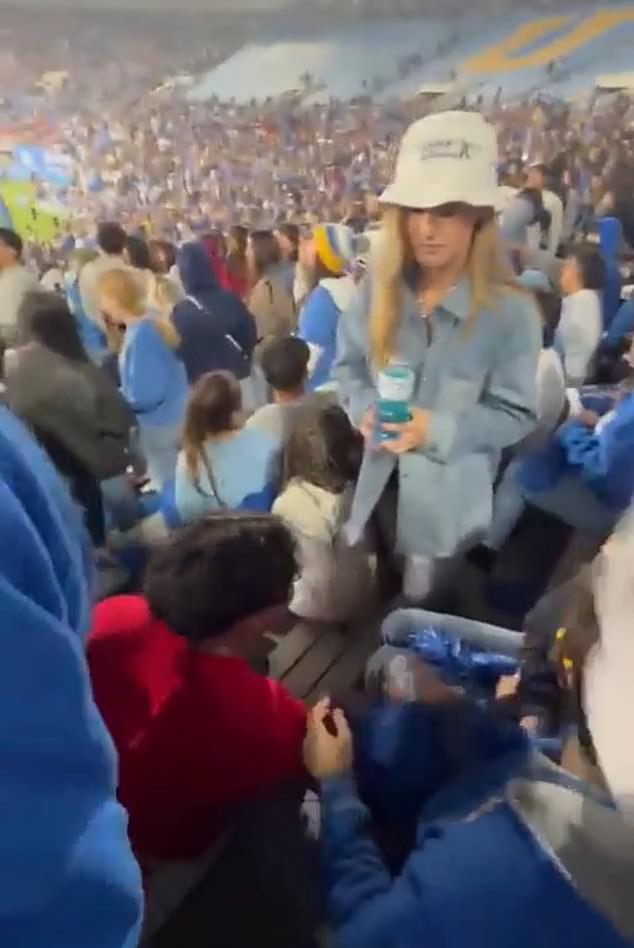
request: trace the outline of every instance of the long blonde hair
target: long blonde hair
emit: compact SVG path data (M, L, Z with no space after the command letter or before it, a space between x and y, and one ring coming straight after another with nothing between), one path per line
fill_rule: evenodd
M157 313L165 317L169 317L178 303L182 301L183 297L183 293L175 282L168 277L156 274L152 274L148 280L148 289L147 302L151 309Z
M404 270L415 263L406 231L406 209L390 205L384 211L379 254L372 275L372 291L369 324L370 351L373 364L378 368L385 366L394 352L395 337L401 314ZM483 308L496 308L501 290L509 289L521 292L515 281L511 268L506 264L499 244L497 228L494 216L485 211L476 228L467 265L467 274L470 280L471 290L470 323Z
M99 279L97 285L97 292L114 300L123 311L133 318L141 319L147 312L148 308L147 289L147 282L143 275L136 273L132 269L115 268L104 273ZM175 350L179 348L181 341L180 336L169 317L158 314L152 316L152 321L159 334L168 347Z

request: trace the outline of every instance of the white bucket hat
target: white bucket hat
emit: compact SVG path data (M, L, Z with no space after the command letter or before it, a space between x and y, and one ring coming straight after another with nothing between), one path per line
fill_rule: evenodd
M425 209L456 202L464 203L476 207L497 207L499 200L497 173L498 150L495 130L477 112L449 111L428 116L412 124L403 137L397 161L395 179L382 194L381 199L383 203L416 209Z

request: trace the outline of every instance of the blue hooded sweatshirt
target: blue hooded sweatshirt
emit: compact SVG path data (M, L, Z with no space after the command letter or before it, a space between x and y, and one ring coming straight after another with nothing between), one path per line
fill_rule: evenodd
M322 860L330 920L337 948L541 948L565 943L580 948L627 948L634 930L634 912L631 906L634 831L606 801L597 799L589 788L536 755L528 755L521 733L514 736L510 725L468 705L441 708L418 705L380 710L364 734L356 734L357 783L345 776L322 783L321 833ZM386 860L398 847L407 857L405 864L388 867ZM402 828L407 848L393 833ZM380 851L372 829L387 845Z
M620 221L613 217L605 217L599 223L599 232L600 248L606 267L606 281L602 296L604 328L609 329L619 309L621 302L622 279L618 263L618 254L622 240L622 226Z
M634 330L634 299L629 299L621 304L610 324L604 340L604 348L608 350L617 350L624 341L626 336Z
M528 457L523 464L519 474L520 484L530 492L541 493L554 488L564 476L576 476L606 508L618 514L630 505L634 491L634 394L628 394L608 413L594 431L573 419L562 427L544 449Z
M0 408L0 557L0 753L2 828L0 835L0 943L13 948L132 948L138 943L141 916L141 878L127 839L125 814L116 800L116 763L112 743L93 702L84 654L84 637L89 624L85 560L80 518L54 469L20 423L4 408Z
M218 370L230 371L240 380L249 377L253 352L257 339L255 321L247 308L237 296L220 288L205 249L199 242L189 242L180 249L177 262L181 281L187 297L175 307L172 319L181 337L181 356L185 365L190 384L194 384L205 373Z

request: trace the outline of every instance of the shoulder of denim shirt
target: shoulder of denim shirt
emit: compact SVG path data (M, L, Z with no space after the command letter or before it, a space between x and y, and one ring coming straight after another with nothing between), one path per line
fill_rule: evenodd
M534 324L541 334L542 321L534 295L518 286L511 285L498 288L491 306L482 312L516 322L527 321ZM465 275L448 293L439 308L451 315L460 322L464 322L471 313L471 281ZM350 319L367 327L371 306L372 288L372 276L369 272L359 285L358 291L353 302L346 312ZM403 294L401 304L401 319L420 319L420 305L413 288L409 274L403 274Z

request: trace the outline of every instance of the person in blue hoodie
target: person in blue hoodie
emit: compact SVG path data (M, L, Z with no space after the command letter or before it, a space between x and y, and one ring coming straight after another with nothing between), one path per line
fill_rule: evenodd
M322 870L330 923L337 948L554 948L565 943L581 948L625 948L633 943L634 827L600 787L601 777L579 697L583 692L583 664L575 662L565 676L569 703L578 731L567 748L566 769L555 766L530 747L525 732L503 715L465 700L421 663L408 664L415 685L408 703L382 702L350 727L344 713L325 700L310 715L305 748L305 765L320 785ZM568 647L560 663L562 682L572 661ZM395 699L399 685L392 679L390 692Z
M9 948L136 948L140 931L142 898L141 878L127 839L127 819L116 799L116 770L114 748L93 701L84 653L84 638L89 627L85 550L81 520L54 468L17 419L5 408L0 408L0 533L4 540L0 548L0 614L3 620L0 653L0 760L3 827L0 837L0 941Z
M172 320L181 338L180 353L191 385L208 372L220 370L231 372L240 382L247 382L250 375L253 351L257 340L255 321L243 302L232 293L221 289L204 246L198 241L184 244L177 255L177 264L185 298L173 308Z
M100 278L97 288L101 310L115 325L125 325L125 334L119 356L119 370L121 391L135 414L139 425L140 446L147 463L147 471L154 485L160 489L174 476L179 447L182 421L184 416L188 393L188 385L185 367L178 355L179 335L169 320L148 312L144 284L132 270L115 269L107 272Z
M606 282L603 294L603 311L605 332L599 348L597 361L598 367L597 379L601 383L620 381L628 372L628 364L622 357L629 347L629 336L634 330L634 300L621 301L622 279L618 263L618 255L622 239L622 223L615 217L605 217L599 223L600 248L606 265Z
M634 396L631 379L626 382L616 398L581 396L582 410L558 430L547 446L528 457L520 469L518 477L525 499L532 504L557 517L574 528L602 535L608 534L631 502L634 491Z
M634 330L634 297L622 302L612 320L603 341L602 349L617 356L623 346L629 343L627 338Z
M609 330L621 306L622 277L618 263L618 256L622 241L622 224L616 217L607 217L600 220L599 225L599 240L600 250L606 266L606 276L602 301L604 329Z

